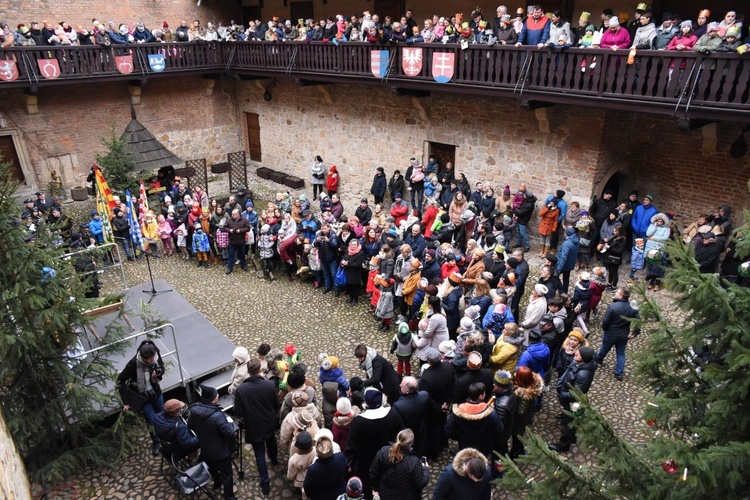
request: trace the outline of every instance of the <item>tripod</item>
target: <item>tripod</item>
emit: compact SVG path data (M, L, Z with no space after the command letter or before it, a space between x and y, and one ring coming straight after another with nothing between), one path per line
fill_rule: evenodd
M157 291L155 288L154 280L150 264L149 256L149 252L145 252L145 254L149 276L150 279L151 289L146 289L142 290L143 292L152 295L148 302L149 304L157 294L171 292L173 289L159 290Z

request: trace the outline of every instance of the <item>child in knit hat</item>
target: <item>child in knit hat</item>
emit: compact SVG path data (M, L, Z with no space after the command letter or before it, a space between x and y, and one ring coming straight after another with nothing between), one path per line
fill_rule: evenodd
M586 322L588 322L592 313L596 318L597 314L596 309L601 300L604 291L607 285L607 276L606 271L603 267L597 266L592 269L590 285L591 295L588 302L588 306L585 317Z
M338 392L340 397L345 397L350 387L349 383L345 377L342 368L340 367L338 358L334 356L330 356L326 353L319 353L318 360L320 364L319 374L319 378L321 385L327 382L334 382L338 384Z
M374 280L375 286L379 289L380 293L376 308L375 315L382 323L379 331L389 331L391 321L394 316L394 294L393 294L395 282L394 278L389 279L383 275L377 275Z
M364 499L364 488L361 479L356 476L352 476L347 482L346 487L346 492L338 496L336 500L357 500Z
M629 274L629 279L634 280L636 272L644 268L645 264L645 244L643 238L637 238L631 252L631 270Z
M262 274L264 279L273 280L274 278L272 272L275 242L276 238L273 234L270 234L270 227L268 224L264 224L261 228L260 235L257 242L260 257L263 265Z
M390 351L391 354L396 353L397 359L397 372L400 376L404 375L411 376L411 358L416 347L415 342L416 336L412 334L407 323L403 322L399 322L397 326L397 331L392 340Z
M589 272L583 272L579 274L579 279L575 286L572 301L573 309L577 316L578 322L585 337L588 337L589 333L585 323L584 316L588 310L588 303L592 293L590 288L591 284L591 277Z
M177 245L180 250L181 256L183 259L188 260L189 256L187 249L187 236L188 232L184 221L179 225L175 231L175 233L177 236Z
M342 452L345 452L352 421L361 411L359 407L352 405L349 399L345 397L340 397L336 404L336 411L333 418L332 430L334 442L340 446Z

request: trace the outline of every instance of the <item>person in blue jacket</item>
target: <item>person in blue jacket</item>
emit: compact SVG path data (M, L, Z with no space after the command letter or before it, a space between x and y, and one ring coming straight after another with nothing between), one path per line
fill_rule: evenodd
M91 219L88 225L90 231L92 235L96 240L97 244L103 244L103 234L102 221L99 212L94 209L91 213Z
M578 247L579 243L575 228L569 226L565 231L565 240L562 244L558 253L557 258L556 273L558 276L562 273L563 289L564 293L567 293L569 289L570 273L575 267L578 254Z
M651 218L659 212L653 205L653 196L649 193L644 199L642 204L637 206L634 210L631 219L631 226L633 230L633 242L638 238L646 239L646 233L651 222Z
M528 17L524 23L520 33L516 47L524 45L531 46L535 45L539 48L543 48L549 40L551 21L543 12L541 6L535 5L532 11L532 15Z
M185 421L182 416L185 403L177 399L171 399L164 403L164 410L156 414L153 419L153 424L155 432L160 439L163 450L167 455L172 455L177 459L185 457L193 453L199 449L198 437L191 433Z
M542 334L540 330L535 328L529 332L529 346L523 353L519 359L517 367L526 366L534 372L539 374L544 380L546 369L550 364L550 350L547 344L542 341Z

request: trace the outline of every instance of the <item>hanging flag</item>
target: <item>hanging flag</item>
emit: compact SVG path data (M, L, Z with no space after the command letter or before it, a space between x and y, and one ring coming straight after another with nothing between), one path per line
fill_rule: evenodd
M98 165L94 164L95 178L96 184L99 189L108 208L107 213L110 216L112 210L117 207L117 203L115 201L111 191Z
M37 62L40 72L43 77L47 79L57 79L60 75L60 70L59 63L57 59L38 59Z
M126 190L126 205L128 209L128 220L130 227L130 236L134 249L140 249L142 253L145 253L145 248L139 222L135 214L136 212L134 199L128 190Z
M133 62L133 55L127 55L123 56L115 56L116 67L119 72L123 74L128 74L132 73L134 69Z
M11 82L16 80L19 75L15 60L0 60L0 80L5 81Z
M145 216L149 209L144 181L142 180L140 181L139 200L139 204L138 219L140 224L143 225L145 220Z
M114 238L109 219L110 208L108 206L99 184L95 182L96 200L97 211L99 212L102 225L102 235L103 243L114 243Z
M422 58L422 48L402 48L402 69L407 76L412 77L417 76L421 72L423 59Z
M389 50L372 50L371 53L371 69L372 73L375 77L382 78L386 76L389 60Z
M432 58L432 75L435 81L439 83L446 83L450 81L454 73L454 69L455 57L454 53L446 52L434 52Z

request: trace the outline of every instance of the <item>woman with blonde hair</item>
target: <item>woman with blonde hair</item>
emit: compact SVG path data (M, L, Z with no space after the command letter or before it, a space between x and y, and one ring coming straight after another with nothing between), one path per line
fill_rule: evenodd
M370 467L370 481L374 495L379 495L382 500L397 499L402 500L417 500L422 498L422 490L427 484L429 480L429 468L426 462L422 462L411 452L415 439L414 432L408 428L399 432L395 443L385 446L378 451Z

